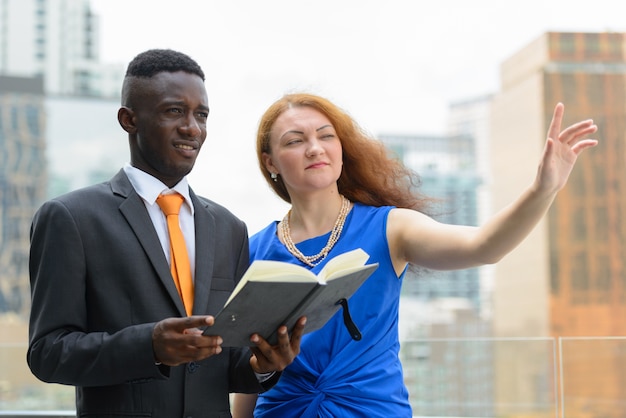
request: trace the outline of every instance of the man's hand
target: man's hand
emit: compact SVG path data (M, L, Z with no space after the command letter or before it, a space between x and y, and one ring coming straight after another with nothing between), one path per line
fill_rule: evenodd
M198 361L219 353L222 351L221 345L223 340L218 336L203 336L200 327L204 327L213 325L215 319L211 316L192 316L184 318L168 318L157 323L154 328L152 338L154 353L156 362L170 366L174 366L192 361Z
M301 317L293 328L290 339L286 326L281 326L278 330L278 342L276 346L271 346L267 341L257 334L252 335L250 341L257 345L251 348L253 355L250 360L250 364L256 373L265 373L284 370L290 364L291 364L300 351L300 343L306 321L306 317Z

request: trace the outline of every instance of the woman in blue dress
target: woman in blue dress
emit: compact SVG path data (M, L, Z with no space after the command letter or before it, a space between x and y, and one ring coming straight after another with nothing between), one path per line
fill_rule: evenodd
M390 157L381 143L368 136L348 114L326 99L311 94L289 94L272 104L261 119L257 139L257 153L261 171L271 187L291 208L281 221L273 222L250 239L251 259L266 259L292 262L318 272L329 258L356 248L362 248L379 267L349 300L349 312L363 335L359 341L352 339L339 312L322 329L302 336L300 355L283 372L277 385L261 395L236 395L233 412L236 418L250 417L255 404L254 417L318 418L363 417L371 418L412 417L399 357L398 316L401 284L408 264L442 270L460 269L495 263L519 244L545 214L559 190L564 186L580 152L598 142L585 137L598 129L591 120L581 121L561 131L563 104L556 106L536 178L520 197L480 227L441 224L427 215L428 199L415 193L417 177L397 160Z

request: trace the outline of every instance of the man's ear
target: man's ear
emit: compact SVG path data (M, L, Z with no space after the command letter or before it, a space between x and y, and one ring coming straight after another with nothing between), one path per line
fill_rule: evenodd
M135 124L134 112L132 109L122 105L118 111L118 121L120 125L124 130L130 134L135 134L137 130Z

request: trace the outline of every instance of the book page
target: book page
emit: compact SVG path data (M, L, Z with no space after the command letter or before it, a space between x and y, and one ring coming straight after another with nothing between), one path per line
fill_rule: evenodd
M310 271L303 267L290 263L271 260L254 260L233 291L226 303L227 305L248 281L261 282L317 282L317 277Z
M305 268L291 263L271 260L254 260L240 281L248 280L259 281L289 281L293 282L302 281L317 281L314 274Z
M319 282L323 283L334 278L342 276L350 270L354 270L364 266L370 256L365 251L360 248L340 254L327 262L327 263L318 275Z

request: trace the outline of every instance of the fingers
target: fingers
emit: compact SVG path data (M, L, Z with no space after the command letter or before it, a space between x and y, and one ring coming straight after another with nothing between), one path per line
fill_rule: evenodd
M289 337L286 326L280 326L277 332L278 337L276 346L273 346L258 334L252 334L250 341L256 345L250 348L258 358L263 360L262 363L277 365L274 367L280 367L281 362L279 358L281 356L287 355L287 357L291 357L289 341ZM264 370L263 372L279 370L283 368L278 369Z
M565 129L558 137L560 141L564 143L569 144L578 140L582 137L586 135L594 133L597 131L597 127L590 118L589 120L582 121L574 124Z
M306 322L306 317L301 317L293 328L290 337L286 326L281 326L277 331L278 337L276 346L272 346L264 339L255 333L250 339L256 345L250 348L254 355L251 359L251 364L254 370L258 373L263 373L273 371L281 371L291 364L300 351L300 343Z
M208 316L195 316L197 317L175 318L168 318L156 324L154 328L152 337L155 356L155 361L168 365L173 366L191 361L198 361L221 352L222 339L218 336L204 336L199 328L213 323L213 318Z
M550 126L548 132L548 137L554 140L559 138L562 120L564 112L564 105L559 102L556 106L554 110L553 115Z
M557 103L550 126L548 134L548 139L554 141L569 145L574 153L578 154L585 149L597 145L597 140L593 139L583 139L587 135L597 132L597 125L594 124L592 119L581 121L567 127L562 132L560 131L564 113L564 105L561 103Z
M292 350L296 351L296 354L298 354L300 349L300 344L302 336L303 335L307 319L306 317L301 317L298 321L294 327L292 331L290 343Z
M574 145L571 148L573 152L577 155L581 153L584 149L592 147L597 145L598 141L594 139L586 139L578 142Z

